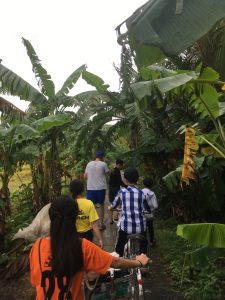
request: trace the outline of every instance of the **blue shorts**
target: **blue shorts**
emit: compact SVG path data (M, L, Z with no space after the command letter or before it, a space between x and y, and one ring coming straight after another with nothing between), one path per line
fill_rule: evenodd
M105 197L106 190L104 189L102 190L87 190L87 199L91 200L95 205L98 204L102 205L103 203L104 205Z

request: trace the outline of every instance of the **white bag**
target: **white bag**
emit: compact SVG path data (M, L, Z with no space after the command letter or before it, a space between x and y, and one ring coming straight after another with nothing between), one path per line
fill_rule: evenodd
M19 230L13 237L13 239L17 239L22 238L29 241L33 242L40 237L49 236L50 228L50 219L49 214L48 212L51 204L50 203L46 205L41 209L33 220L32 223L23 229L19 229Z

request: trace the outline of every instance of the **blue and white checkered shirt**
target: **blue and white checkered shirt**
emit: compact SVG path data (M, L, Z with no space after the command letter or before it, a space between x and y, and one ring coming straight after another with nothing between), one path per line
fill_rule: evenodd
M143 202L145 199L144 193L141 190L134 186L129 186L126 188L122 188L120 189L111 206L112 208L116 208L120 203L122 206L122 214L120 220L120 229L129 234L135 234L144 233L146 230L146 219L143 213Z

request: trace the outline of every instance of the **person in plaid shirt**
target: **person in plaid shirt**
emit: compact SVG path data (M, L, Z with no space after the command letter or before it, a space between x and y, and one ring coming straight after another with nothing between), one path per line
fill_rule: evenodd
M136 186L139 176L137 169L131 168L124 171L125 184L127 184L127 188L121 188L115 198L113 202L109 208L111 210L115 208L121 204L122 213L120 218L118 238L116 244L115 251L122 257L124 252L124 247L127 242L129 234L141 234L146 236L146 219L143 212L143 204L145 200L145 196L141 189ZM140 240L140 253L147 253L147 242L146 237L144 240Z

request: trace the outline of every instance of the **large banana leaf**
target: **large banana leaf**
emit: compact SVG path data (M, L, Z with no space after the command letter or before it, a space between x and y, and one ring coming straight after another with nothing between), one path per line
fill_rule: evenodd
M212 117L216 119L220 116L221 112L219 99L220 95L212 84L208 84L198 85L198 82L196 88L197 93L194 93L190 99L190 104L195 110L199 115L202 120L206 117ZM213 81L217 81L219 78L219 74L214 70L210 68L205 68L201 75L200 75L198 79L201 80L211 81L213 84Z
M170 192L174 192L176 191L176 187L179 185L181 177L182 171L182 165L178 167L175 170L170 172L162 178L166 186Z
M188 82L196 78L196 74L193 72L187 72L189 73L184 73L178 74L164 78L148 81L133 83L135 84L131 84L131 87L133 91L138 98L138 99L142 99L145 96L150 96L151 94L152 88L155 86L163 93L167 92Z
M110 85L105 84L103 80L103 79L96 75L90 72L86 71L85 70L82 74L82 78L89 84L93 86L100 92L106 92L109 86Z
M29 102L38 103L46 103L47 100L44 95L37 90L27 82L15 73L1 64L0 65L0 90L2 94L9 94L13 96L17 96L22 100L31 101Z
M39 132L37 131L33 128L25 124L18 124L20 125L16 125L16 128L14 136L16 142L18 142L25 139L26 140L35 138L39 137Z
M35 77L37 78L38 82L38 84L43 94L50 98L54 97L55 93L55 88L54 84L51 79L51 77L47 72L42 66L38 57L33 47L29 41L23 38L22 37L22 41L25 47L26 47L27 53L31 61L33 69L34 74L35 72Z
M200 0L196 1L178 0L151 0L135 11L136 12L125 21L128 29L128 35L131 41L130 44L134 51L138 52L139 57L146 55L146 49L143 53L140 49L139 45L147 45L159 47L158 53L150 51L148 54L152 61L157 62L160 56L159 51L163 51L168 56L177 55L190 46L201 37L208 32L215 23L220 19L224 17L225 7L225 0ZM132 39L136 40L136 46L133 42ZM117 30L120 34L120 25Z
M200 223L196 224L186 224L178 225L177 228L177 235L191 242L194 246L198 247L201 246L205 246L213 248L225 248L225 224L209 223Z
M63 113L64 114L59 114L42 118L32 123L32 127L33 126L40 132L46 131L51 129L55 127L60 127L71 122L71 118L69 114Z
M69 92L73 87L79 78L81 76L82 72L86 70L87 66L84 64L74 71L67 79L64 83L61 89L57 92L56 97L59 97L65 94L66 96Z

